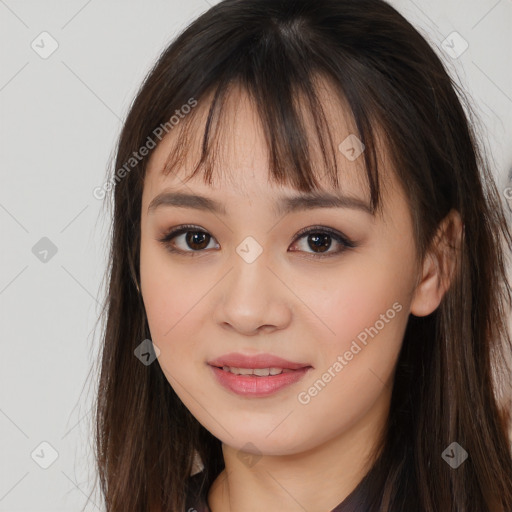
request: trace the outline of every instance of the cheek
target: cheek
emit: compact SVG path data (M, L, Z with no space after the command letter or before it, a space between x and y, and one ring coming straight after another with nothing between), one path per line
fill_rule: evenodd
M190 395L199 400L205 391L201 388L195 389L195 376L200 368L197 356L202 354L198 329L198 317L201 313L199 299L204 293L204 288L198 289L192 278L186 279L183 274L166 270L165 265L149 265L143 273L142 269L144 264L141 257L141 283L143 283L143 298L152 341L159 348L160 352L157 361L168 382L181 399L188 407L193 409L194 405L190 403Z
M399 261L393 251L375 250L356 257L332 272L328 280L310 274L301 292L308 298L303 302L310 304L315 315L312 322L318 327L318 318L322 319L321 334L316 337L319 363L315 379L321 378L317 388L322 389L324 384L329 390L322 393L322 397L315 398L318 407L328 407L330 400L344 406L344 414L355 416L370 405L383 389L384 383L391 383L394 368L398 357L407 323L410 300L410 282L412 278L412 267L406 257ZM355 392L362 398L358 404L354 403L351 397ZM314 380L307 385L316 385ZM317 286L319 282L323 283L322 287Z
M169 260L164 251L143 242L141 249L140 263L141 289L148 322L153 342L163 351L167 351L178 337L182 340L184 336L192 337L190 320L195 312L194 303L199 307L198 301L208 287L206 282L199 283L194 281L194 277L187 273L181 272L177 267L170 268ZM174 349L184 350L193 348L190 344L176 343Z
M355 264L348 269L339 270L320 290L314 288L305 302L314 305L314 314L323 321L322 334L315 337L315 343L317 347L318 365L312 378L301 386L301 394L298 400L305 413L303 428L314 428L317 421L325 427L325 436L330 428L333 435L340 428L346 429L372 409L387 386L391 389L393 372L401 346L407 319L407 287L403 284L405 279L399 280L390 277L388 266L364 261L361 265Z
M342 266L330 273L328 279L319 275L309 274L307 279L303 279L301 289L298 293L313 314L311 322L315 323L321 331L321 337L326 345L340 350L359 334L374 325L384 314L385 330L390 331L388 327L395 323L401 324L408 305L408 280L405 271L399 280L393 273L392 269L381 261L371 261L368 257L357 261L354 257L354 264ZM377 327L381 327L380 321ZM398 313L399 308L402 312Z

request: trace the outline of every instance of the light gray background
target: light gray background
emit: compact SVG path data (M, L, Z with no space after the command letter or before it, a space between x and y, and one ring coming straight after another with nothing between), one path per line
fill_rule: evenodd
M1 169L0 209L1 245L0 288L1 342L0 377L0 511L80 511L86 502L96 476L91 453L90 411L94 392L87 377L97 353L99 330L94 328L102 300L100 282L106 265L108 220L103 217L101 202L93 197L92 190L104 182L105 170L130 102L143 78L159 54L181 29L213 3L202 0L105 1L95 0L40 1L0 0L0 119ZM502 191L507 184L507 176L512 164L512 42L512 0L396 0L391 3L421 30L470 93L483 124L484 140L494 157L497 180ZM442 41L456 30L470 46L456 59L446 53ZM57 247L57 253L42 262L31 249L45 236ZM39 35L46 30L58 44L57 50L45 60L31 46L32 42L40 52L51 50L51 39ZM51 450L41 442L47 442L58 452L58 458L45 470L37 463L51 462ZM86 511L101 510L99 495L93 495L87 504ZM447 43L460 51L464 42L451 35Z

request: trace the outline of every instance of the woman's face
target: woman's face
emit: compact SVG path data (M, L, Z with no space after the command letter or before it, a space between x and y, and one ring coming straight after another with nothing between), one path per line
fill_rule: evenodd
M356 447L387 413L394 371L418 277L411 219L404 195L382 154L383 216L372 216L363 206L369 204L369 193L363 179L363 155L355 159L348 139L337 154L341 188L335 191L324 179L322 192L354 199L327 205L290 199L305 196L290 187L270 184L265 138L253 107L243 93L233 93L223 113L232 125L223 133L222 151L217 160L218 179L213 186L205 184L200 174L185 183L179 170L166 176L161 172L176 138L172 130L154 151L148 164L142 200L140 261L141 289L153 342L161 352L157 361L175 392L200 423L224 443L235 448L270 455L298 453L340 438L351 439ZM309 368L273 376L233 375L208 363L233 353L248 355L269 354ZM353 132L341 109L334 104L326 111L337 145ZM169 194L199 195L217 204L215 209L205 200L189 199L178 204ZM173 229L186 224L193 226L164 243L160 240ZM189 149L195 163L201 142L199 136ZM312 226L311 233L298 236L299 231ZM343 242L342 237L352 242L353 248ZM240 100L235 114L235 99Z

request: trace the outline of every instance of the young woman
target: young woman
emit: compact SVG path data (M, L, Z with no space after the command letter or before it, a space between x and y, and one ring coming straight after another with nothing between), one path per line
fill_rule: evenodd
M496 187L463 107L472 110L430 46L398 12L381 0L224 0L199 17L164 51L142 86L132 106L119 141L114 174L109 182L114 206L108 297L96 420L97 463L107 511L168 512L328 511L389 512L510 512L512 508L512 468L508 428L511 414L499 392L511 378L505 362L511 344L505 325L511 298L504 257L512 242Z

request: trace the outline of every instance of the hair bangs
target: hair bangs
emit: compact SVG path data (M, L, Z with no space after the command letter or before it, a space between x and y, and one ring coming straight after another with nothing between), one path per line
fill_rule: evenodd
M362 142L364 150L361 155L364 163L361 176L370 190L370 203L373 213L381 209L381 203L378 174L377 141L374 131L376 120L370 119L362 104L363 98L354 98L349 105L344 93L326 73L308 74L305 68L302 74L279 73L273 78L269 75L266 80L252 68L245 68L245 72L235 76L222 77L217 83L210 84L198 98L198 107L185 118L177 128L178 132L170 150L163 171L165 175L178 172L185 182L194 177L201 171L205 183L212 185L217 174L225 171L222 152L226 145L222 135L233 126L233 120L227 118L227 103L232 100L236 89L247 95L259 118L268 150L269 181L275 184L286 185L299 191L309 193L321 189L324 181L334 189L340 189L339 159L344 160L341 148L342 140L353 134ZM335 98L335 108L341 108L348 119L350 126L340 141L326 117L326 108L330 108L322 91ZM282 62L283 66L292 67L290 63ZM199 157L191 162L196 153Z

